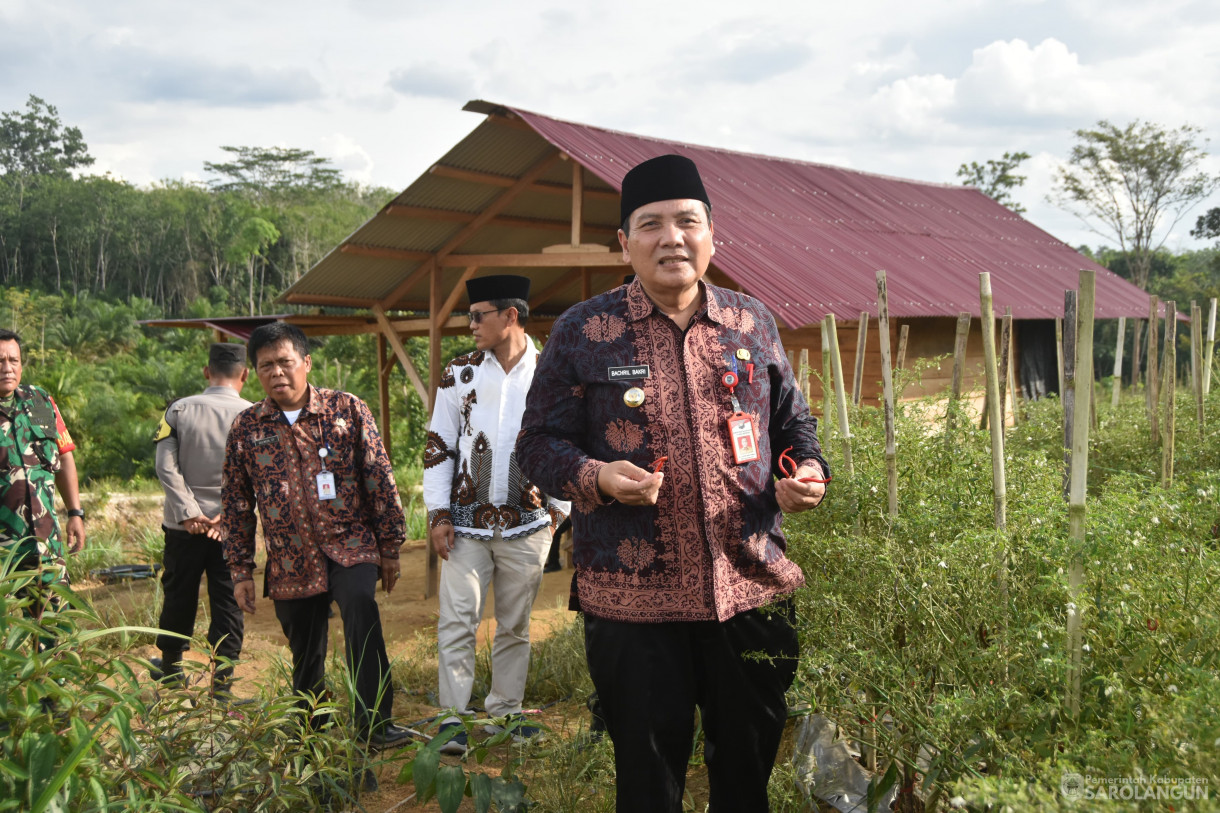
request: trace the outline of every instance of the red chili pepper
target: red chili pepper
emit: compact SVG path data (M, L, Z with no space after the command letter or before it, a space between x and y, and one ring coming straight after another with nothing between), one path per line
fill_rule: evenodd
M789 478L795 478L795 474L798 468L796 462L788 453L794 447L789 447L780 453L779 464L780 470ZM803 478L799 478L797 482L808 483L812 482L825 484L831 482L832 476L824 479L813 477L807 477Z
M668 456L663 456L655 460L651 465L653 472L660 472L663 468L668 459Z

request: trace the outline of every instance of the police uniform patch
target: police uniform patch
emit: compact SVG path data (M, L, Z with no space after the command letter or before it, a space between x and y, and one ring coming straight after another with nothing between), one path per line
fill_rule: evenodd
M173 434L174 430L168 423L163 414L153 438L153 443L158 443L168 438Z

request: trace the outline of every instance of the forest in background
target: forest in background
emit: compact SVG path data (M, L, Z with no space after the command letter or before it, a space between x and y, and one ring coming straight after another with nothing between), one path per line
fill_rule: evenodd
M54 106L32 95L23 111L0 112L0 326L19 331L27 344L26 381L46 387L56 398L79 444L80 473L88 481L152 478L152 431L168 401L199 391L210 332L143 328L137 321L168 317L196 318L305 310L273 303L276 297L397 193L346 181L329 160L308 150L280 147L225 146L226 161L202 164L207 181L168 180L143 188L109 175L86 174L93 161L80 129L62 124ZM1179 310L1220 295L1220 246L1194 251L1154 251L1147 280L1149 292L1177 302ZM314 342L315 384L346 389L376 404L375 342L371 336L325 338ZM422 451L426 417L421 403L396 365L392 374L392 437L399 466L417 462ZM1083 247L1079 250L1128 279L1135 277L1127 251ZM998 200L1021 183L1010 160L991 181L967 178ZM1097 371L1107 373L1113 368L1114 323L1102 320L1097 327ZM406 342L416 366L426 378L427 354L424 339ZM445 359L472 347L468 338L446 339ZM1199 236L1220 237L1220 212L1213 223L1200 218ZM1179 368L1188 365L1188 334L1179 330ZM254 401L263 395L253 380L244 395Z

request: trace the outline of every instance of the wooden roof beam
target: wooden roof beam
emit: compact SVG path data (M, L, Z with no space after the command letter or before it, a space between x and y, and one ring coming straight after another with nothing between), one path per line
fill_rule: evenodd
M612 273L621 273L621 269L629 266L621 260L621 253L572 253L513 254L456 254L445 257L439 261L441 267L468 267L472 265L483 267L563 267L607 269Z
M435 209L423 207L392 205L384 208L384 213L393 216L416 218L437 221L471 223L477 218L479 214L449 210ZM488 225L504 226L515 228L528 228L565 231L570 230L570 222L550 219L504 216L498 216L488 220ZM617 232L617 228L604 226L589 225L584 227L588 230L609 234ZM424 257L418 259L428 259L432 254L424 253Z
M429 169L429 173L438 177L506 188L510 187L518 180L512 177L477 171L462 169L440 164L435 164ZM568 197L572 192L572 187L567 184L552 182L537 181L529 186L529 191ZM584 192L585 198L613 201L618 201L620 194L612 190L585 187Z
M422 262L431 259L433 255L429 252L391 248L355 243L346 243L341 246L340 251L346 254L384 259Z

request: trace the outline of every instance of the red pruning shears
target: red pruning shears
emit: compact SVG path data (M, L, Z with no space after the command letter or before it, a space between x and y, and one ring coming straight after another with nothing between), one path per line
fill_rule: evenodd
M654 473L661 472L668 459L667 455L660 457L651 464L651 468Z
M794 447L789 447L780 454L779 463L779 467L786 477L792 479L796 479L795 474L798 468L795 460L788 454ZM806 483L819 483L823 484L831 482L832 477L828 477L824 479L813 477L806 477L804 478L799 478L797 482Z

